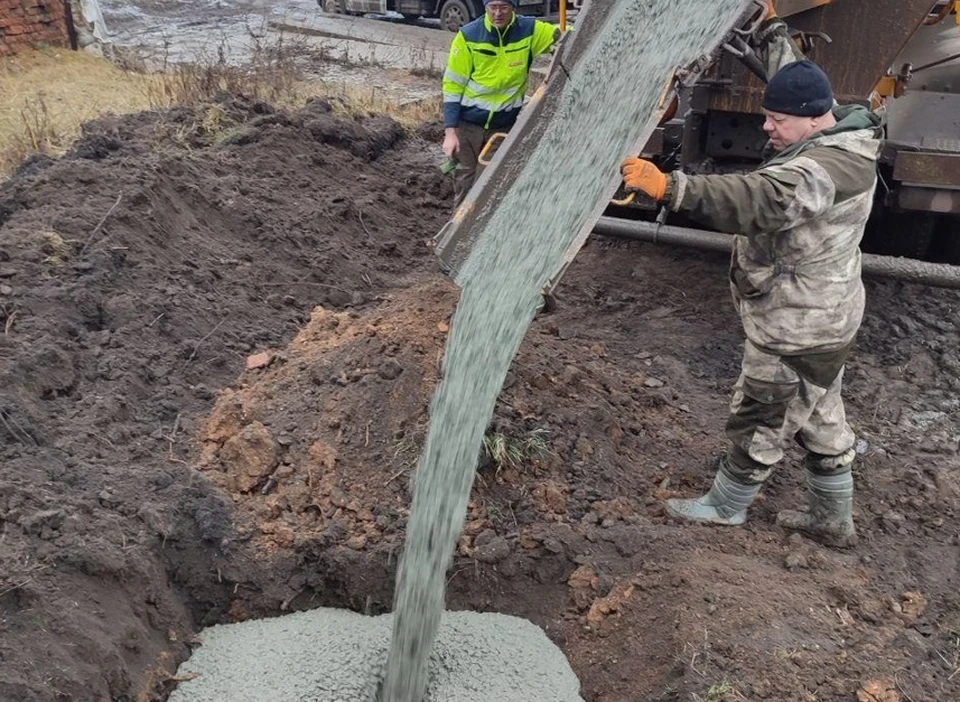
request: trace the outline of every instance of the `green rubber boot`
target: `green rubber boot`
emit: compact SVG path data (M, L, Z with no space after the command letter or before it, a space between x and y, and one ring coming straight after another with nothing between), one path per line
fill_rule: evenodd
M821 475L808 470L806 474L807 482L809 506L807 511L786 510L778 513L777 524L786 529L803 532L818 541L827 545L842 548L850 547L857 544L858 539L852 515L854 486L852 472L847 470L836 475Z
M726 525L741 525L746 521L747 509L759 492L760 484L745 485L734 480L721 469L717 472L713 485L708 493L696 499L678 499L674 498L666 500L666 512L673 517L703 523Z

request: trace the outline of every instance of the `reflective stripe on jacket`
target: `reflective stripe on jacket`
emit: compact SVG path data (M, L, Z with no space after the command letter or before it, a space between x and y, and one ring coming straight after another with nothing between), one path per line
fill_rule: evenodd
M528 74L533 58L549 51L554 43L556 28L549 23L516 14L509 26L502 30L494 28L485 14L463 27L453 40L443 81L445 127L457 127L462 120L490 129L507 128L513 125L522 106L527 86Z

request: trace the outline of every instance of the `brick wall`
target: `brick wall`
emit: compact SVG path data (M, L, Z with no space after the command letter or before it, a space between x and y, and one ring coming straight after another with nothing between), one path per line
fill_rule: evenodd
M36 45L47 45L70 46L70 34L68 28L68 19L65 3L69 0L0 0L0 56Z

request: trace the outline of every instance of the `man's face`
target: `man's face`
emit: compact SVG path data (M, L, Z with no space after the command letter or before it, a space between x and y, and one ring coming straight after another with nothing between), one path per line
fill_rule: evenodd
M498 29L503 29L507 27L513 19L514 9L512 5L506 2L496 1L486 4L486 13L492 25Z
M762 128L768 136L773 147L780 150L805 139L820 130L822 117L809 117L795 116L771 111L764 109L765 121Z

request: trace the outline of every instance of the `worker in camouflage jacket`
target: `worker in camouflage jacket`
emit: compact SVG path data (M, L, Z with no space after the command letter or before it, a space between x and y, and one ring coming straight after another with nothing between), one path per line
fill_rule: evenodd
M667 174L643 159L629 158L621 165L626 185L715 230L736 234L730 272L731 290L746 336L741 375L735 389L726 429L731 445L721 462L711 490L700 498L667 500L667 511L673 516L703 523L743 524L749 506L792 439L804 447L809 509L804 512L781 512L777 522L786 528L801 530L834 545L852 545L857 540L852 515L855 436L846 421L841 393L844 365L863 317L864 302L859 245L872 206L881 133L879 116L860 106L837 106L827 76L814 64L803 59L773 8L756 36L758 54L765 60L770 77L763 99L764 127L775 153L755 171L745 175L687 175L679 171Z

